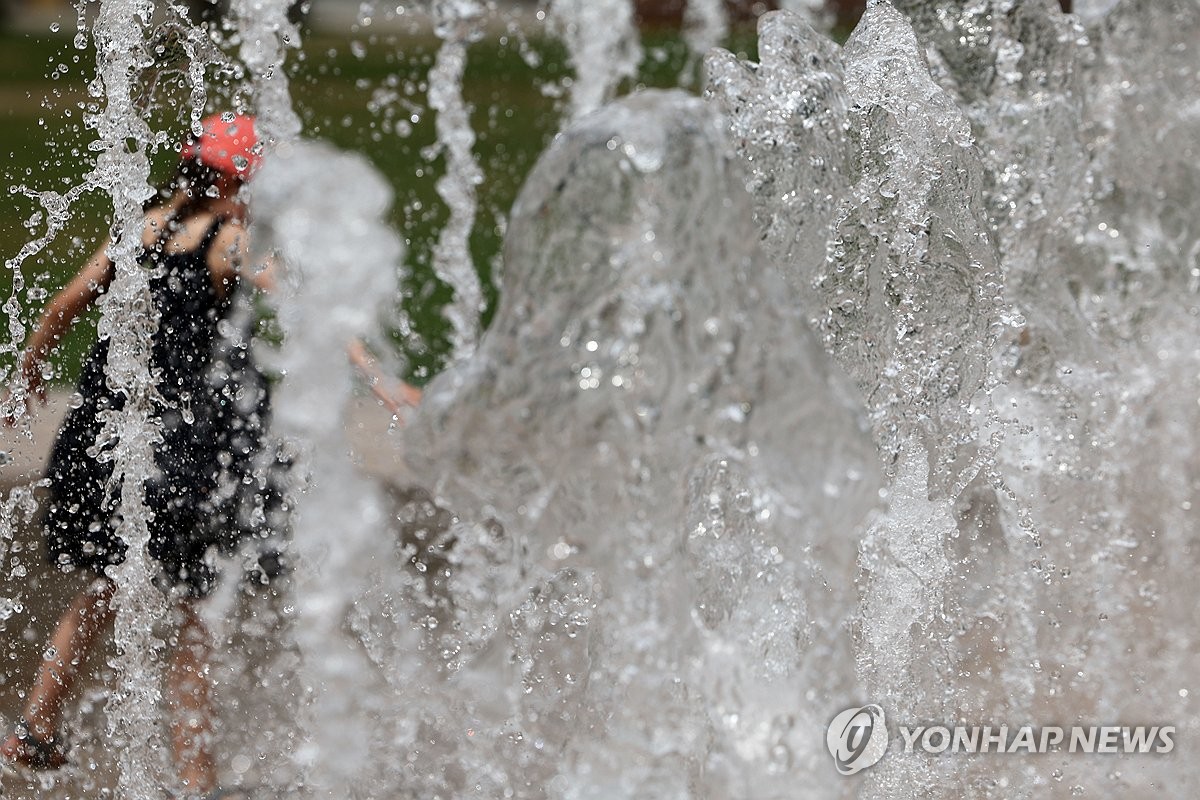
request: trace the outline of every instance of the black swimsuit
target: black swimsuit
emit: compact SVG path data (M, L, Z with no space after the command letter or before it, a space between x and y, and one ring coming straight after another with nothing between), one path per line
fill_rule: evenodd
M260 458L268 412L267 384L248 357L249 336L227 338L233 291L222 297L214 289L207 264L207 254L224 220L213 221L196 250L164 254L161 243L143 255L143 265L155 270L150 287L160 318L152 349L152 368L157 371L163 441L154 448L158 474L146 482L146 504L151 512L149 552L161 565L166 585L184 587L193 597L205 594L213 583L212 553L230 553L248 536L265 536L281 504L275 482L261 477ZM123 562L127 546L112 530L118 501L107 489L113 465L95 456L111 448L113 443L97 444L101 410L122 408L125 399L107 386L104 375L109 342L97 341L83 367L78 389L82 401L68 413L54 445L47 470L51 493L45 524L49 559L65 570L84 566L102 574L106 567Z

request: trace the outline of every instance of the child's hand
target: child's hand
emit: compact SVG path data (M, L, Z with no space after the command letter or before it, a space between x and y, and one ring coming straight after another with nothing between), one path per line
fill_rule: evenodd
M36 396L44 406L48 400L42 372L42 363L32 352L27 350L22 360L22 375L27 395Z
M26 411L29 407L28 399L32 397L38 398L43 406L47 401L47 395L43 377L41 363L31 352L27 351L22 358L19 379L24 389L22 403L15 402L17 397L12 394L5 398L3 403L4 427L15 427L19 416L18 411L23 405Z
M369 385L372 391L393 416L399 416L405 407L415 407L420 403L422 391L402 381L388 382L393 385L385 386L384 380L372 380Z
M400 380L396 393L401 401L406 405L415 408L419 406L422 398L422 390Z
M367 350L361 340L355 339L346 347L350 361L357 367L373 393L390 412L394 416L399 416L405 407L415 407L420 403L422 395L421 390L404 382L386 377L379 368L377 363Z

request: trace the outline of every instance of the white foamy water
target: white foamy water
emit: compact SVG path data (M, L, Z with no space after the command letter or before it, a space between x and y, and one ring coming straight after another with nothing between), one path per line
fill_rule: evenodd
M285 340L275 364L284 377L274 393L273 412L277 433L290 439L299 456L294 467L292 539L288 559L297 566L289 588L296 607L295 639L301 659L300 678L311 693L311 703L301 703L297 718L306 737L297 749L307 785L323 797L350 788L369 763L371 730L363 723L376 701L365 693L364 671L370 666L360 649L343 631L357 582L374 561L384 533L382 503L378 490L358 474L344 440L345 417L352 392L352 368L346 352L351 341L373 334L388 299L396 294L402 244L382 222L391 200L391 189L363 158L319 144L300 142L278 147L252 183L251 204L255 212L257 242L278 252L282 272L276 305Z
M506 685L513 688L489 700L479 735L520 729L521 739L492 738L505 757L488 762L497 791L508 786L521 796L635 797L653 785L655 797L686 797L702 751L712 752L713 781L750 792L749 775L777 774L783 788L787 762L818 758L802 731L820 722L801 710L804 687L794 679L808 659L852 657L805 609L839 596L850 614L854 530L869 510L877 479L867 437L851 407L846 382L828 367L778 276L766 267L755 244L750 202L720 122L709 105L681 94L646 93L616 104L568 129L537 166L515 207L506 246L505 298L476 358L436 380L405 443L436 491L460 516L449 582L451 620L432 634L431 650L454 654L440 669L454 688L418 708L425 724L435 725L443 703L468 710ZM456 748L427 752L432 759L471 758ZM819 530L847 532L811 549ZM777 714L780 693L796 698L789 714ZM527 786L521 776L546 776Z
M369 189L344 199L315 172L283 169L256 213L295 269L281 312L287 373L278 402L279 427L302 444L310 487L297 499L294 580L279 590L295 602L297 661L261 671L244 688L292 713L302 777L317 796L578 798L1067 797L1191 796L1200 781L1192 751L1196 663L1193 525L1200 384L1196 188L1198 7L1193 2L1086 2L1070 17L1049 0L875 2L844 47L784 11L760 19L757 63L710 53L707 98L651 91L603 105L638 62L629 3L552 4L573 61L573 121L542 155L511 212L505 242L502 295L491 327L431 385L402 442L416 485L379 490L356 472L338 427L349 391L343 338L372 330L375 308L396 290L376 268L400 257L381 220L387 194L362 163L327 154ZM879 702L891 723L1177 725L1177 751L1166 755L930 756L893 749L867 773L841 779L825 747L825 727L840 710ZM477 6L447 6L432 94L450 167L443 189L463 270L474 172L460 82ZM150 379L129 366L124 379L140 386ZM125 677L145 688L150 670Z

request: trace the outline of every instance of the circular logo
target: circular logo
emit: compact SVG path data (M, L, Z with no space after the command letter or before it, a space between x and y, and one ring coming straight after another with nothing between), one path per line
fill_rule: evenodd
M834 759L837 770L843 775L852 775L877 763L885 755L888 739L884 711L880 706L872 704L856 708L850 708L840 713L831 721L827 733L827 746Z

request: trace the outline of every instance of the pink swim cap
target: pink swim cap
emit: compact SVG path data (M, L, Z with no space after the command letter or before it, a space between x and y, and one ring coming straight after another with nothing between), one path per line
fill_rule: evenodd
M180 155L185 159L192 158L209 167L231 176L247 177L262 161L258 149L258 140L254 126L255 120L253 116L240 115L212 114L202 120L203 133L198 140L189 136Z

